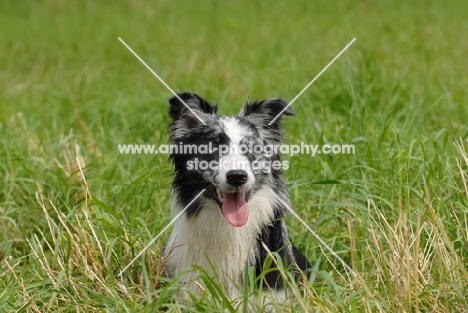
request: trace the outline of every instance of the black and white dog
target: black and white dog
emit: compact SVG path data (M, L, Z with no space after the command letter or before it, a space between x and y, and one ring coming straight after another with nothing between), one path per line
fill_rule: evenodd
M189 106L191 111L176 97L170 99L170 115L172 119L170 140L179 150L172 149L170 157L175 167L175 176L172 186L171 201L173 217L179 213L205 188L204 193L191 204L182 216L175 221L174 228L164 252L168 262L168 273L172 277L197 265L219 278L231 300L239 296L238 287L242 285L246 266L252 266L260 275L269 251L279 253L285 263L303 271L311 267L309 262L291 243L283 218L287 210L285 204L290 206L290 199L280 171L287 166L275 149L265 149L280 144L282 137L279 117L269 126L270 121L288 105L282 99L269 99L246 104L238 115L232 116L218 115L218 107L195 94L186 92L177 95ZM265 285L281 294L283 289L279 271L268 272L264 279ZM196 278L196 273L188 270L183 279L187 281ZM295 115L289 107L283 115Z

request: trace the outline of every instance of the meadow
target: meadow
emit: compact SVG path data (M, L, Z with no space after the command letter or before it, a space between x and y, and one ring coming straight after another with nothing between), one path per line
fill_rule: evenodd
M246 311L248 306L227 300L220 285L207 274L199 274L205 292L187 302L176 296L181 284L163 277L162 249L170 229L119 278L116 274L170 222L169 193L173 170L165 155L120 155L118 144L168 144L168 100L172 95L118 40L119 36L175 90L190 90L219 103L222 114L236 114L246 100L279 97L291 100L355 37L356 42L292 105L297 116L284 118L285 143L355 144L355 155L283 156L291 165L284 174L296 213L355 271L355 276L293 216L287 216L287 225L296 245L313 261L314 275L298 285L290 281L291 300L272 304L281 312L468 312L468 104L468 19L468 2L463 0L365 1L235 1L129 0L125 1L3 0L0 9L0 312L227 312ZM246 283L244 300L259 299L255 310L263 311L260 294Z

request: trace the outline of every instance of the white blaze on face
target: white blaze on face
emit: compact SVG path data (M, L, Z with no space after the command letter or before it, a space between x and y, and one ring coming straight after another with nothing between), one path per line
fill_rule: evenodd
M248 159L246 155L242 155L242 150L240 144L242 140L247 134L247 130L239 124L237 120L233 118L228 118L223 122L225 133L230 139L229 150L228 155L222 156L222 160L226 166L221 167L219 171L219 180L221 183L221 187L226 187L222 189L230 188L226 181L226 173L231 170L245 170L248 174L248 179L246 184L249 190L252 186L254 181L254 176L250 168L250 164Z
M223 122L226 135L229 137L230 141L228 155L222 156L220 162L224 166L220 166L219 173L220 191L223 202L222 208L222 212L227 221L232 225L236 227L241 227L247 222L249 214L249 210L246 198L246 194L252 187L255 179L250 167L249 161L246 155L242 155L242 150L240 146L240 143L247 133L245 128L241 127L236 119L228 118ZM248 176L247 181L240 189L233 192L226 192L233 189L233 187L227 183L226 173L231 170L242 170L246 171Z

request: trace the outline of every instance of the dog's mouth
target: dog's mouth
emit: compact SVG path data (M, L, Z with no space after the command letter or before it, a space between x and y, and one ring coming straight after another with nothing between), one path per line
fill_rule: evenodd
M223 192L216 188L216 201L219 205L221 209L222 213L225 218L232 226L236 227L240 227L246 224L248 220L249 214L249 209L248 205L249 197L249 191L242 190L238 190L231 192Z

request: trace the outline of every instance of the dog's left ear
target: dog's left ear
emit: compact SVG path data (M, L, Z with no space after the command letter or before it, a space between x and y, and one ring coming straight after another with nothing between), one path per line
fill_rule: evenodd
M282 99L276 98L267 99L246 104L241 111L239 115L246 118L250 119L256 122L256 124L260 124L267 128L280 129L280 121L283 115L295 116L295 114L291 108L292 107L288 107L288 103ZM277 115L281 113L281 115Z
M260 131L265 139L278 142L282 140L281 127L280 122L284 114L291 116L295 115L294 111L289 107L287 102L278 98L273 98L271 99L267 99L246 104L238 115L249 120L254 124L261 126Z

